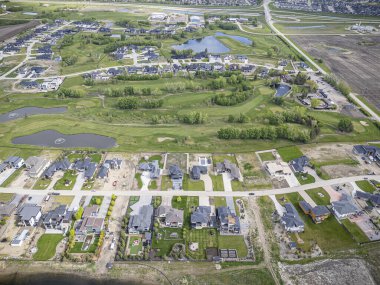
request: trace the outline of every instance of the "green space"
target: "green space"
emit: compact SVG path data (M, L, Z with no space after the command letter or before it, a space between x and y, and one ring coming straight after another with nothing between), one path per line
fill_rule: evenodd
M46 188L50 185L51 181L50 179L43 178L39 178L35 183L33 186L33 189L38 190L43 190L48 189Z
M89 246L87 250L84 250L83 247L84 242L75 242L75 243L72 249L70 249L70 253L95 253L95 251L96 251L99 239L99 236L95 236L95 237L93 241L90 246Z
M226 199L225 197L212 197L213 201L213 203L215 207L216 208L224 206L227 206Z
M313 183L315 182L315 178L311 175L307 173L306 174L300 173L298 173L294 176L296 176L300 184L303 185Z
M56 190L72 190L77 178L77 174L76 171L72 170L67 170L64 174L62 178L59 179L56 183L53 188Z
M215 229L193 229L188 231L188 233L186 237L186 241L188 244L193 243L198 243L198 250L195 251L191 251L191 250L187 248L187 255L192 258L197 259L206 259L206 251L205 253L206 248L213 247L218 247L218 241L217 230Z
M56 252L56 248L59 243L63 238L63 234L44 234L38 239L37 244L37 252L33 255L33 259L39 261L45 261L50 259L53 258Z
M296 146L290 146L288 147L278 148L277 151L281 157L285 162L288 162L299 157L303 155L303 154L300 149Z
M194 180L190 178L189 174L185 174L183 178L183 189L186 191L203 191L205 190L204 181L200 180Z
M263 161L270 161L275 159L275 158L272 152L262 152L264 153L259 153L260 159Z
M355 248L357 245L350 235L339 223L334 216L331 216L320 224L315 224L310 217L305 215L299 206L298 202L304 199L297 193L291 193L284 195L276 195L277 200L282 204L290 202L294 205L305 224L305 232L297 234L303 241L303 243L297 243L297 246L308 253L316 242L326 255L327 254L337 253L349 249ZM291 234L293 240L297 241L295 234Z
M141 250L142 252L142 241L140 237L134 236L130 236L129 247L130 251L130 255L137 255ZM137 241L139 242L138 245L134 245L134 242Z
M138 185L138 189L141 189L143 185L143 183L141 177L142 174L141 173L137 173L135 174L135 178L137 181Z
M235 191L244 191L245 189L242 182L237 180L232 180L234 181L231 181L232 190Z
M236 249L238 253L238 258L242 258L246 257L248 253L245 241L244 240L244 236L240 235L222 235L218 234L218 245L219 249Z
M306 192L312 199L317 205L330 205L330 196L327 192L326 190L325 190L321 187L313 189L307 190L306 191ZM321 196L322 194L323 196L323 197Z
M13 198L14 194L12 193L0 193L0 202L5 203L9 202Z
M172 189L172 183L171 178L167 175L162 175L161 178L161 190L165 190Z
M222 175L210 175L210 176L212 180L213 186L213 191L224 191L224 188L223 179Z
M373 193L376 189L376 187L367 180L363 180L355 182L360 189L366 192Z
M149 190L157 190L158 186L157 184L157 180L151 180L148 187Z
M155 255L159 257L169 256L169 255L174 244L178 243L182 243L184 242L182 234L182 229L170 228L159 228L157 232L161 237L160 239L156 238L153 239L153 240L152 248L157 250ZM178 238L171 237L169 236L173 233L177 233L178 237Z
M342 223L345 227L350 233L353 237L358 243L362 243L370 241L369 239L359 226L354 223L352 223L349 219L346 219L342 220Z

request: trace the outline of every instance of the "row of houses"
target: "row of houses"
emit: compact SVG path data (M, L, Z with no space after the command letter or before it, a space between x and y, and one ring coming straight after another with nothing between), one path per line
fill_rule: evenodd
M41 82L36 80L22 80L19 84L20 87L24 89L37 89L40 91L51 91L58 90L61 84L63 83L64 77L53 77L55 78L45 79Z

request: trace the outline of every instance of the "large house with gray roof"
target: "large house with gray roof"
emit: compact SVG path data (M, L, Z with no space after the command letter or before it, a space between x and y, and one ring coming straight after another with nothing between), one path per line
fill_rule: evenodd
M230 173L233 180L240 180L241 177L239 168L238 168L236 164L230 162L229 160L225 159L223 162L219 163L217 163L215 169L218 174L227 172Z
M202 166L196 165L197 166L193 166L190 173L191 179L196 180L200 180L201 176L201 174L207 174L207 168L206 166Z
M7 158L8 159L4 161L4 163L9 165L9 167L17 169L21 168L24 164L24 159L18 156L11 156Z
M61 205L56 208L50 211L44 216L43 221L44 226L46 229L50 229L59 230L63 232L61 233L66 233L68 230L70 226L72 218L73 213L72 211L68 211L68 209L66 205Z
M301 156L301 157L294 159L289 162L289 165L293 172L296 173L305 173L305 169L303 169L307 166L309 166L310 161L308 157L304 156Z
M330 212L326 206L318 205L314 207L313 207L308 203L305 201L300 201L299 204L300 207L306 215L309 215L312 219L314 223L320 223L329 217L331 213Z
M150 162L144 162L139 164L138 169L141 171L146 171L150 173L150 178L153 179L158 179L160 175L160 171L159 162L158 160L154 160Z
M128 232L131 234L139 234L150 231L152 227L153 215L153 206L151 205L145 205L140 208L140 209L138 214L130 216L130 218L128 226Z
M173 189L174 190L181 190L182 188L183 177L183 173L179 166L177 165L171 165L169 168L169 175L172 181Z
M42 157L32 156L33 157L29 157L25 162L25 165L28 170L28 175L33 178L37 178L41 176L48 167L50 163L50 161L49 160Z
M361 199L362 200L371 202L374 206L380 206L380 194L374 194L362 191L356 191L355 196L357 199Z
M209 228L213 228L217 226L215 213L211 207L209 206L200 206L195 209L195 210L191 215L191 228L196 229Z
M332 209L335 216L339 219L343 219L355 214L359 211L358 207L355 205L353 199L349 196L345 194L343 194L341 198L341 200L332 202Z
M157 217L161 223L165 225L166 227L177 228L181 228L183 225L184 215L184 211L182 210L176 209L169 206L159 206L155 211L155 217Z
M297 211L292 203L286 203L284 206L286 211L281 218L281 223L284 227L287 232L303 232L304 230L304 223L300 217Z
M20 222L22 224L25 226L36 226L38 223L42 215L41 211L41 207L35 204L24 204L20 209L17 214Z

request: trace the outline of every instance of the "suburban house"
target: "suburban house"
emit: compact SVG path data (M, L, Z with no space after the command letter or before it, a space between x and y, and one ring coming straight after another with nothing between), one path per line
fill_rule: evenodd
M151 205L145 205L140 208L140 209L138 214L130 216L130 218L128 226L128 232L131 234L138 234L146 232L151 230L152 226L153 214L153 206Z
M0 173L4 172L7 168L8 170L8 165L4 163L1 163L0 166Z
M286 231L291 232L303 232L304 230L304 223L300 217L297 211L293 205L292 203L286 203L284 206L286 211L281 218L281 223L284 227Z
M195 229L199 229L211 227L216 227L217 223L216 222L216 216L213 210L210 206L200 206L196 208L196 209L191 215L191 227Z
M113 170L116 169L121 169L122 161L123 160L116 158L112 158L114 159L109 159L105 160L104 164L107 165L109 165L109 168Z
M367 145L355 145L353 148L353 153L359 155L365 156L369 158L370 160L379 161L380 161L380 148L375 146Z
M309 158L305 156L302 156L300 157L290 161L289 164L290 167L294 173L305 173L304 167L309 166L309 162L310 162Z
M309 215L312 219L314 223L320 223L329 217L331 213L330 212L326 206L318 205L314 207L313 207L308 203L305 201L300 201L299 204L300 207L306 215Z
M98 205L91 205L93 206L88 206L84 208L82 215L82 218L95 217L98 215L99 209L100 209Z
M159 164L158 160L154 160L151 162L146 162L140 163L138 168L139 168L140 171L146 171L150 172L150 177L151 179L155 179L159 178L160 174L160 171Z
M345 194L343 194L340 201L335 201L331 203L334 214L338 219L343 219L358 212L359 211L357 207L349 196Z
M103 179L107 177L108 177L109 171L110 171L110 167L109 164L103 164L99 169L97 176L97 178Z
M218 207L217 210L218 223L219 229L221 233L233 233L237 234L240 233L240 222L239 217L236 216L236 214L231 212L231 210L227 207Z
M196 180L200 180L201 176L201 174L207 174L207 167L205 166L200 166L196 165L198 166L193 166L191 170L190 175L191 179Z
M24 204L20 209L17 214L20 222L21 223L25 226L36 226L40 219L42 215L41 211L41 207L35 204Z
M104 218L94 217L85 217L80 224L79 229L78 227L75 234L76 238L76 241L84 241L87 234L101 234L99 233L103 230L104 224Z
M178 165L171 165L169 168L169 175L172 181L174 191L175 190L180 190L182 189L183 173L181 169L180 169Z
M31 156L33 157L30 157L25 161L25 165L28 170L28 172L29 176L33 178L37 178L41 176L41 175L48 167L50 163L50 161L49 160L42 157Z
M225 159L223 162L219 163L217 163L215 169L218 174L222 173L226 173L226 172L231 174L233 180L239 180L241 176L240 173L240 171L236 164L230 162L229 160Z
M162 222L167 227L175 228L179 228L183 226L184 215L184 211L182 210L176 209L169 206L159 206L155 211L155 215L161 223Z
M56 208L48 212L44 218L43 219L44 228L49 229L61 230L64 235L67 232L70 227L73 212L72 211L68 211L68 209L66 205L61 205Z
M357 199L361 199L362 200L371 202L374 206L379 206L380 204L380 194L372 194L367 192L361 191L356 191L355 196Z
M21 168L24 164L24 159L20 157L16 156L11 156L7 158L8 159L4 161L4 163L9 165L9 167L17 169Z
M51 179L55 172L60 171L67 171L71 166L71 165L70 161L66 158L62 159L64 160L59 160L55 162L48 167L44 173L45 178L50 179Z

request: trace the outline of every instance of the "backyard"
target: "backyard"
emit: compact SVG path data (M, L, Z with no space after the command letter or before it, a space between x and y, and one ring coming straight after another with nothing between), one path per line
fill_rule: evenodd
M33 259L39 261L45 261L50 259L54 256L56 252L56 248L59 243L63 238L63 234L43 234L39 239L37 242L37 252L33 255Z

